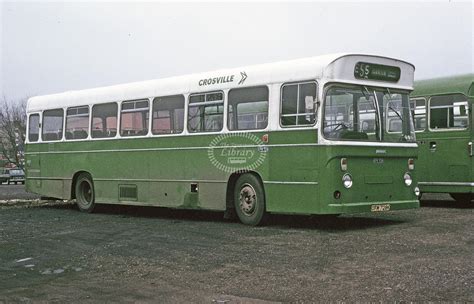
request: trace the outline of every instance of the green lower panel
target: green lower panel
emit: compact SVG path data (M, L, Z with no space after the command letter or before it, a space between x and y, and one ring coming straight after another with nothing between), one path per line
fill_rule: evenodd
M37 193L42 195L41 196L57 198L62 199L67 199L70 195L70 186L71 180L48 179L44 179L40 180L38 178L34 180L27 180L27 186L28 191ZM38 191L34 191L31 189L38 189Z
M319 213L322 206L318 202L318 185L306 185L272 184L264 183L266 199L266 209L268 212L279 213L287 213L310 214Z
M459 186L453 185L445 186L425 185L418 185L419 188L422 193L471 193L473 192L473 188L469 186Z

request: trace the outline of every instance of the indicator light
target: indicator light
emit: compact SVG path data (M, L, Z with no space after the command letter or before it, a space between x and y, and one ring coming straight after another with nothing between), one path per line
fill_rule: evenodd
M347 171L347 158L341 158L340 162L341 170L343 171Z

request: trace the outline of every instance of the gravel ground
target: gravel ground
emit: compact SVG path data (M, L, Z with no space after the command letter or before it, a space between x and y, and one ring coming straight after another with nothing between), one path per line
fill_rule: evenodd
M38 199L39 195L31 193L26 192L25 190L25 186L24 185L20 185L10 184L11 185L4 184L0 184L0 201L5 200L25 200Z
M427 196L420 209L378 214L364 214L328 219L299 216L272 216L267 226L255 228L222 219L222 213L181 211L147 207L101 206L96 214L79 213L74 205L63 203L45 205L39 202L24 204L1 204L0 217L0 302L28 302L32 301L65 302L144 302L179 303L188 302L211 303L234 303L360 301L446 301L473 302L473 208L459 208L445 196Z

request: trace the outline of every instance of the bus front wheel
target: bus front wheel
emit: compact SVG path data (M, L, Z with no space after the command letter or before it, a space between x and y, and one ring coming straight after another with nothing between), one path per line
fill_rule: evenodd
M234 203L236 212L241 222L247 225L256 226L263 223L265 215L265 198L262 184L258 178L251 174L245 174L239 177L235 185L234 196Z
M91 176L86 173L82 173L77 179L75 186L76 202L78 207L80 211L85 212L91 213L95 206L95 194L93 182Z

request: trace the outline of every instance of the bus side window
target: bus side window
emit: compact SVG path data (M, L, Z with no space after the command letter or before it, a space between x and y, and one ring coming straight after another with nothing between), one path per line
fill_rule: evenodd
M76 107L68 108L66 114L66 139L84 139L88 137L89 127L88 128L89 122L89 106L83 107Z
M429 104L430 110L430 129L434 130L441 129L466 129L468 126L468 105L467 98L461 94L454 94L450 95L431 96Z
M39 114L31 114L29 117L28 139L31 142L37 142L39 139L39 124L40 120L39 118Z
M159 97L154 98L153 103L153 110L152 133L156 135L157 134L178 134L183 132L184 126L184 108L185 100L183 95L177 95L173 96Z
M92 107L92 119L91 134L92 138L100 138L115 137L117 132L117 113L118 107L117 103L108 103L104 104L97 104Z
M189 96L188 117L188 131L192 133L201 132L214 132L222 130L223 126L223 110L224 107L223 92L206 92L208 93L193 94Z
M64 113L63 109L55 109L53 110L47 110L43 112L42 137L43 141L57 141L62 139L63 131L63 119Z
M316 115L315 111L307 111L307 104L309 99L316 100L316 82L301 82L303 83L285 84L282 86L281 101L281 113L280 122L282 126L287 126L314 125L316 121ZM315 110L317 107L313 107Z
M415 98L410 100L410 106L412 113L412 117L415 131L421 131L425 130L426 126L426 102L425 98Z
M242 88L230 90L228 95L229 100L228 111L229 116L228 125L229 130L241 130L264 129L268 126L268 101L269 97L268 88L265 86L259 86L261 87Z
M149 99L139 99L141 100L124 101L121 105L121 114L120 135L125 137L130 136L140 136L147 135L148 131L149 111Z

